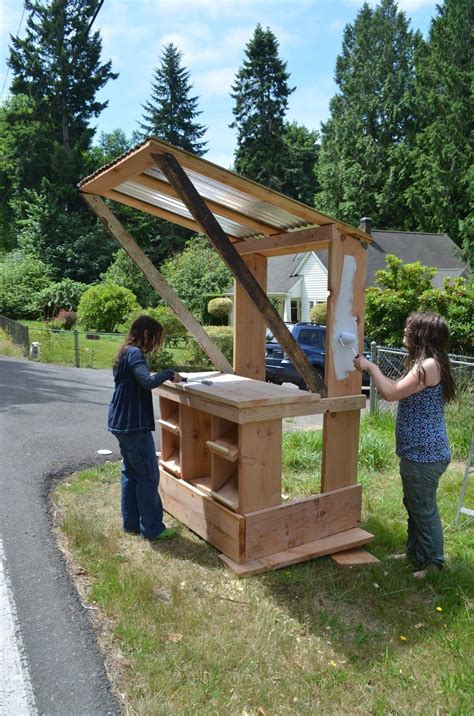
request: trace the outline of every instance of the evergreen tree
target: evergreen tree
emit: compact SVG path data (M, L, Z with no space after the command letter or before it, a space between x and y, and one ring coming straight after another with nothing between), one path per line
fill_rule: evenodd
M380 5L372 10L366 2L359 12L354 23L345 26L342 51L337 59L335 77L339 90L330 103L331 118L322 126L322 140L317 175L322 189L316 198L317 207L352 223L357 223L361 215L371 216L375 224L384 228L399 227L406 214L402 193L407 183L404 148L406 140L414 131L411 97L414 83L414 51L421 38L420 33L412 33L404 12L398 12L395 0L381 0Z
M283 174L283 182L281 188L281 192L308 205L313 205L314 197L318 187L315 171L319 150L319 133L293 122L285 124L284 131L285 153L286 163Z
M9 182L12 190L2 210L2 224L6 214L11 221L9 233L19 237L24 249L51 262L53 278L95 280L106 267L103 261L109 261L114 247L80 197L76 185L86 172L85 157L95 131L88 124L108 103L96 101L96 94L109 80L118 76L111 72L110 62L100 64L101 40L98 32L91 32L92 24L102 4L101 0L51 0L47 2L25 0L25 8L29 13L25 39L12 38L8 63L12 71L11 100L2 113L1 122L8 132L1 145L8 150L0 156L0 183ZM12 244L7 236L2 242Z
M417 75L415 101L419 128L409 153L411 169L411 182L405 193L412 220L412 227L426 231L445 232L463 248L464 257L474 263L474 218L472 213L474 174L472 163L474 152L474 130L472 96L474 5L471 0L445 0L442 6L438 6L438 16L432 20L428 41L419 48L416 59Z
M285 181L286 153L284 134L284 117L288 107L288 97L295 90L288 86L289 74L286 70L286 64L278 57L278 40L268 27L265 31L258 23L252 38L246 46L244 61L236 76L236 80L232 87L232 97L235 101L233 112L235 119L230 126L238 130L237 145L235 156L235 169L242 174L277 190L282 190Z
M140 126L145 136L153 135L181 148L202 156L207 150L205 149L207 142L200 141L206 132L206 128L195 120L200 113L197 109L198 98L188 96L193 86L189 81L190 73L181 64L182 53L171 42L164 48L161 57L161 65L155 69L151 95L152 99L143 105L144 113Z

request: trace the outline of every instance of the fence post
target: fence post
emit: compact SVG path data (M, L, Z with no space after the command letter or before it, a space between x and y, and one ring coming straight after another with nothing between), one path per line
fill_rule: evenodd
M74 329L74 339L75 359L76 367L80 367L80 355L79 348L78 331Z
M369 405L369 412L372 416L377 410L377 393L375 384L371 375L370 380ZM371 349L371 361L376 364L378 359L378 351L376 342L372 341L370 345Z

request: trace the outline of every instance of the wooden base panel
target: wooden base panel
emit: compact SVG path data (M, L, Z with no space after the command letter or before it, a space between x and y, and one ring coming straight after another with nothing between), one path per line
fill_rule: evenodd
M369 542L373 539L373 535L359 528L355 528L290 549L263 558L240 564L223 554L219 555L220 561L239 577L250 576L281 568L317 557L326 555L356 547Z
M347 567L367 565L368 564L380 564L380 560L370 553L365 550L357 548L337 553L331 555L331 559L339 565Z

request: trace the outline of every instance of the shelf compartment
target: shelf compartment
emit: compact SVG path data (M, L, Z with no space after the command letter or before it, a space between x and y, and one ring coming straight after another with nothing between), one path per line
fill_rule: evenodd
M158 421L159 425L165 429L177 435L181 434L180 433L179 422L179 417L177 411L176 414L165 420L160 418Z
M237 462L239 455L239 451L238 446L234 440L234 435L229 433L220 438L216 438L215 440L208 440L207 443L208 448L212 451L231 462Z
M233 472L228 479L218 490L212 490L210 493L213 498L234 511L238 511L238 506L239 502L238 495L238 481L237 472Z
M166 459L160 458L160 465L176 476L181 478L181 468L180 463L179 452L175 452Z

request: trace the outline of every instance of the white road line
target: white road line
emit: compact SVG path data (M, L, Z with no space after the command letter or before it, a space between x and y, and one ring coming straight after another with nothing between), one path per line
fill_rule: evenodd
M37 714L28 668L25 660L13 595L9 578L6 572L6 562L3 544L0 538L0 716L33 716Z

